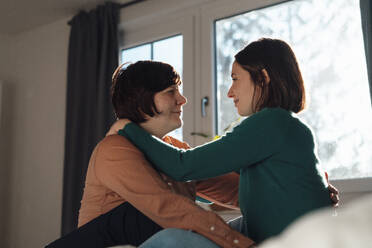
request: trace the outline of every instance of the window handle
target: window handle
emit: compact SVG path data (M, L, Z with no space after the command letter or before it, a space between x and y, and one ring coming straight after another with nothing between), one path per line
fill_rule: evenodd
M201 109L202 117L205 117L206 115L206 105L207 107L209 103L209 99L208 96L206 96L202 98L201 101Z

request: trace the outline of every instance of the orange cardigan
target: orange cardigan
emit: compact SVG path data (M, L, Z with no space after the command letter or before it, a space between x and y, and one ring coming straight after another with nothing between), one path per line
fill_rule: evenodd
M81 206L79 214L79 227L127 201L155 222L164 228L181 228L195 231L223 247L247 247L253 243L250 239L229 227L218 215L211 211L206 211L195 204L195 182L177 182L155 170L140 151L127 139L118 135L111 135L104 138L96 147L93 152L89 163ZM196 183L198 194L202 197L224 205L237 207L239 175L231 173L226 175ZM188 145L171 137L167 136L164 141L180 148L189 149Z

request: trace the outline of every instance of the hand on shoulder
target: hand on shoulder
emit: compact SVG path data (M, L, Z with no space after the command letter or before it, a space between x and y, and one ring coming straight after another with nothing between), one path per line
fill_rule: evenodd
M113 134L117 134L119 130L123 129L127 124L131 122L129 119L118 119L111 127L107 133L106 132L106 136L113 135Z

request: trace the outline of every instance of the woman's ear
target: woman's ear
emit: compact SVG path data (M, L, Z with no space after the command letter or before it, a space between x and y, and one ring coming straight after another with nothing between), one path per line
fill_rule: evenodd
M266 69L262 69L263 77L264 75L265 84L268 84L270 82L270 78Z

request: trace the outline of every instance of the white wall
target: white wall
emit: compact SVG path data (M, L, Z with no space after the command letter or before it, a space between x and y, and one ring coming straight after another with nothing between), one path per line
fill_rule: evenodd
M10 57L11 51L11 38L8 36L0 35L0 83L2 83L2 86L0 98L0 158L0 197L1 201L0 208L0 247L6 247L8 239L6 238L8 237L7 228L9 208L10 183L9 176L10 171L9 160L9 144L10 136L8 132L9 128L11 125L9 120L11 119L9 115L10 111L6 106L6 102L9 98L9 89L10 73L9 73L11 65Z
M12 67L8 69L7 84L11 86L6 92L4 106L8 112L6 129L8 149L7 175L2 175L2 179L7 178L9 179L7 188L11 190L2 202L9 203L8 219L6 220L8 244L0 244L0 247L42 247L48 242L59 237L61 221L63 167L65 121L66 89L66 75L69 29L66 19L11 37L8 44L11 48ZM0 65L5 63L0 61Z
M7 77L8 65L7 61L8 63L10 56L10 47L11 37L10 37L7 35L1 35L0 33L0 80L5 80L5 77Z

